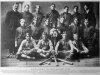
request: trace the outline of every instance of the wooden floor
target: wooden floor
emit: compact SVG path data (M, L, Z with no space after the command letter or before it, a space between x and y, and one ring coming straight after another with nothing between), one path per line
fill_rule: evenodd
M55 67L56 66L55 62L51 62L51 65L45 64L44 65L40 65L38 64L44 60L45 59L33 60L22 60L20 61L15 58L5 58L8 54L9 53L8 50L3 50L2 52L1 65L3 67L46 67L44 66L49 67ZM92 58L88 58L80 59L80 62L70 61L74 63L75 64L71 65L67 64L63 65L62 62L58 62L58 63L60 67L64 67L68 66L71 67L99 67L99 60L100 58L98 57L94 57Z

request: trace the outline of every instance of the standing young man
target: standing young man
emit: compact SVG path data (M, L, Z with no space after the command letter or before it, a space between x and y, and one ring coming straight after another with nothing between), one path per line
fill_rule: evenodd
M54 23L56 27L57 25L59 16L59 12L57 11L55 7L56 7L56 6L53 2L50 6L51 11L46 15L46 18L49 18L50 22L50 26L52 27L53 25Z
M20 23L19 22L21 18L21 14L18 12L18 8L19 4L18 3L14 3L12 9L13 10L8 11L6 15L6 19L5 22L7 26L8 27L10 40L9 41L9 51L10 55L8 56L12 56L13 53L15 48L15 36L16 28L20 26Z

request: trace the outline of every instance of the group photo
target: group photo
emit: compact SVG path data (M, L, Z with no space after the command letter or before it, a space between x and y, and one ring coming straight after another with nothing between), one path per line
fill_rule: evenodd
M65 67L69 66L70 67L99 67L100 62L99 61L99 11L99 2L80 2L74 1L76 2L72 2L64 1L66 2L56 1L52 1L46 2L48 1L40 2L30 1L26 2L22 1L10 2L3 2L2 0L1 5L1 67L49 67L60 66Z

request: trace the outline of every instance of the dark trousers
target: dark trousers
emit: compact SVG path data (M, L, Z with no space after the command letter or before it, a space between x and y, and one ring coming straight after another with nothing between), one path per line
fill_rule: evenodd
M9 44L9 51L10 55L12 53L14 53L15 47L15 30L10 30L9 33L9 38L10 36L9 42L8 46Z

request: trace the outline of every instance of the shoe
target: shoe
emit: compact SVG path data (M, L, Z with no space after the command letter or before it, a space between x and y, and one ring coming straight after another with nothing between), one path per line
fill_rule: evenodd
M17 54L16 57L16 59L21 59L21 55L19 54Z
M35 58L36 57L31 57L30 60L34 60Z
M87 58L91 58L91 56L90 55L86 55Z
M74 60L77 62L80 62L79 58L78 60Z

